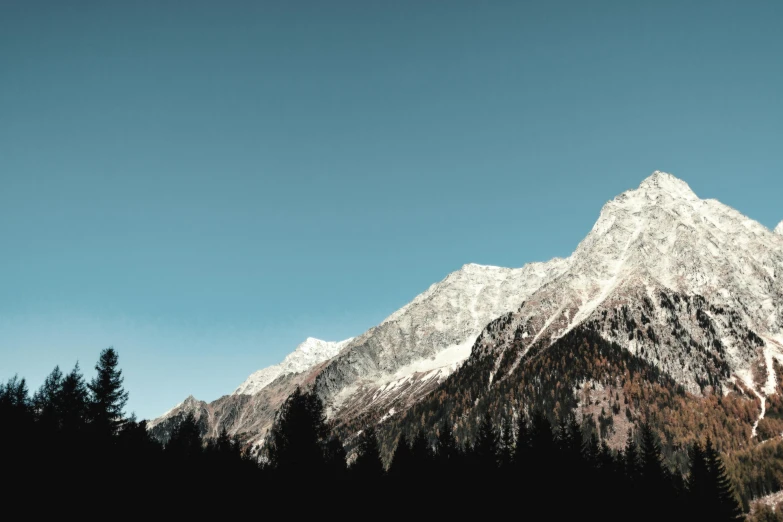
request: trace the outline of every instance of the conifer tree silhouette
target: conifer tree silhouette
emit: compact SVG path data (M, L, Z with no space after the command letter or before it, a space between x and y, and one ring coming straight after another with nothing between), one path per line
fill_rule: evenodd
M401 433L397 443L396 448L391 461L388 472L390 477L398 483L415 475L416 469L416 461L413 452L410 447L404 433Z
M331 436L326 443L324 449L324 455L326 468L325 471L333 480L344 480L347 476L347 454L341 440L336 436Z
M500 463L503 468L507 470L510 469L513 464L514 450L515 452L514 443L513 423L510 416L505 416L502 422L502 428L500 440Z
M498 467L499 449L499 437L493 426L491 415L488 411L483 417L479 427L475 442L473 446L473 456L477 470L486 471L492 471Z
M734 493L733 487L727 473L720 454L714 446L710 437L708 435L704 450L704 456L709 468L709 473L706 486L706 501L713 507L712 520L719 522L740 520L742 511Z
M524 468L530 465L529 461L531 448L531 435L527 419L524 414L520 412L517 419L516 434L513 459L514 466L517 470L517 474L528 473Z
M303 476L323 476L326 468L325 452L329 433L322 404L319 398L312 392L304 392L298 387L281 407L270 433L268 455L271 467L275 469L282 479L292 479Z
M112 348L107 348L101 352L95 368L97 375L88 385L90 392L90 414L93 430L97 436L107 439L114 436L118 433L123 421L124 408L128 400L128 392L124 391L122 372L118 367L119 357L116 351Z
M61 417L61 428L67 437L76 437L83 432L87 423L87 419L89 406L89 398L88 389L80 370L79 365L77 362L73 369L63 379L60 399Z
M385 475L375 428L371 426L367 426L358 437L356 453L356 458L350 469L352 475L362 483L361 481L376 480Z
M193 460L201 456L204 450L203 438L194 413L191 411L186 413L172 431L170 438L165 448L166 452L172 455L179 460Z
M63 381L63 374L57 365L52 372L48 375L39 389L33 396L32 405L37 421L40 425L41 429L51 432L58 431L60 427L61 411L61 400Z

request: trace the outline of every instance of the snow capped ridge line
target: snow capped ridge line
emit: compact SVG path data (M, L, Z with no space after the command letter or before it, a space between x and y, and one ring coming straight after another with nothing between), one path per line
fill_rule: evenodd
M637 190L652 191L661 191L687 199L694 200L698 198L686 182L666 172L656 170L647 178L642 182Z
M752 336L736 335L741 326L761 337L781 335L783 328L783 240L766 227L716 200L701 200L684 181L657 170L636 189L627 191L605 204L595 225L569 258L567 270L530 297L525 306L507 321L506 341L498 343L498 332L482 332L479 352L496 353L510 346L517 328L530 332L533 342L543 338L552 343L580 324L600 324L624 305L629 313L641 308L645 309L645 318L635 318L641 332L651 327L663 342L647 345L646 357L691 391L699 391L698 380L709 374L709 366L679 345L677 337L667 338L673 323L694 328L688 334L706 346L721 346L720 358L734 374L746 373L756 358L756 347L746 341ZM700 318L710 317L710 335L722 331L720 338L712 339L700 330L706 327L692 321L695 305L657 305L665 294L710 304ZM634 352L650 338L606 328L603 335Z
M295 351L287 355L280 364L268 367L257 371L250 375L247 380L235 390L234 394L254 395L260 391L280 376L293 373L300 373L337 355L353 338L337 342L329 342L309 337L298 346Z
M335 343L309 338L279 364L255 372L233 394L206 404L181 404L173 413L186 406L209 412L209 429L216 434L224 426L231 434L246 433L255 443L263 438L284 398L298 386L312 387L324 401L329 416L340 424L362 415L377 419L392 409L398 415L432 391L469 357L498 357L508 349L522 351L541 339L549 344L581 324L591 324L609 317L626 304L640 331L618 333L604 326L601 334L636 354L641 354L691 390L709 371L696 351L686 350L671 332L673 319L705 348L717 341L725 348L721 357L733 373L742 376L757 355L740 326L765 338L783 339L783 222L774 231L716 200L701 200L683 180L657 170L637 187L622 193L604 205L592 229L570 256L510 269L470 263L447 275L374 327L355 338ZM702 320L715 325L716 338L709 337L695 318L697 300L704 303ZM690 299L676 302L674 311L661 305L661 294ZM664 342L659 345L649 333L653 331Z

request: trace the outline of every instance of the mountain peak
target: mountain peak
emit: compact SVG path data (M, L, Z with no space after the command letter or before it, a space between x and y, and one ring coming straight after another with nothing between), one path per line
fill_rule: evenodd
M783 221L781 221L774 230L777 234L783 235Z
M353 338L337 342L324 341L309 336L305 341L300 344L294 351L288 354L280 364L264 368L253 373L234 393L252 395L258 392L281 375L300 373L316 364L323 362L337 355Z
M658 191L665 192L674 196L683 196L692 199L695 195L689 185L684 181L668 173L656 170L647 178L641 184L639 189L646 191Z

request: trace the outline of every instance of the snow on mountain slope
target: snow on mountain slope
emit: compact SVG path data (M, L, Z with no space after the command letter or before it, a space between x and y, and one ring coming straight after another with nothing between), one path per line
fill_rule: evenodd
M281 375L301 373L312 367L337 355L352 339L336 342L330 342L308 337L304 342L297 347L295 351L286 356L282 363L262 369L250 375L248 379L235 390L234 394L240 394L253 395L257 393Z
M717 201L699 199L684 182L667 173L655 172L636 189L623 193L605 205L596 224L569 259L567 271L534 293L519 310L484 331L477 344L480 353L493 353L495 357L511 349L519 356L537 341L550 343L581 323L592 323L603 335L656 364L695 394L705 386L734 374L747 382L751 364L759 359L763 336L778 335L783 329L783 239L765 227Z
M635 190L626 191L604 206L593 229L570 257L513 269L468 264L432 286L374 328L353 339L339 343L308 340L279 365L256 372L232 394L209 404L191 401L189 406L205 419L206 433L215 435L221 427L260 442L273 421L276 410L296 386L313 387L324 400L330 417L343 425L365 413L378 419L398 414L433 390L467 359L494 357L495 367L488 384L511 375L520 357L536 342L549 344L582 323L655 364L692 392L699 393L728 379L739 379L764 397L765 386L755 384L750 365L783 356L781 346L768 340L783 339L783 237L717 201L699 199L685 182L657 170ZM184 406L169 413L170 420L186 410ZM156 429L166 433L166 425L158 421Z
M538 288L564 271L569 264L564 259L554 259L545 263L532 263L517 269L503 268L469 264L454 272L390 316L378 326L355 339L336 357L332 359L316 379L316 389L327 404L330 415L343 415L348 412L359 413L366 407L389 407L398 399L408 401L428 392L468 357L474 341L486 324L499 315L513 309ZM417 386L391 386L393 382L410 384L417 382Z
M402 401L403 405L430 391L469 356L474 341L486 324L500 314L511 310L543 284L565 270L567 263L560 258L544 263L532 263L522 268L514 269L468 264L431 287L408 304L359 337L336 343L308 339L280 364L254 372L233 394L208 404L194 400L186 402L149 424L163 436L170 431L169 424L190 410L204 420L205 435L215 435L224 427L232 434L246 434L250 441L259 442L273 422L276 410L297 386L317 386L329 406L329 414L334 415L339 404L346 414L359 414L368 404L368 395L375 397L373 408ZM338 403L331 398L339 393Z
M778 234L783 235L783 221L781 221L777 226L774 231Z

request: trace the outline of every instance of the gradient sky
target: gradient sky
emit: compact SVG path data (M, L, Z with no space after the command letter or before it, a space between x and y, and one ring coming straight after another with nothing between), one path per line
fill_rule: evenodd
M457 1L137 2L6 0L0 3L0 380L19 372L35 389L56 363L68 370L78 359L89 377L101 348L117 347L131 397L129 408L142 417L155 417L191 394L208 401L230 392L254 370L277 362L308 335L335 341L361 333L466 262L512 266L569 254L593 225L603 204L660 168L685 179L699 196L719 199L771 228L783 218L783 2Z

